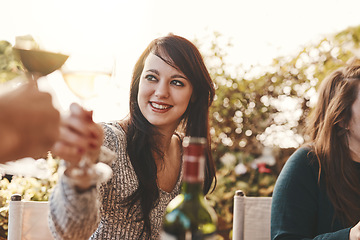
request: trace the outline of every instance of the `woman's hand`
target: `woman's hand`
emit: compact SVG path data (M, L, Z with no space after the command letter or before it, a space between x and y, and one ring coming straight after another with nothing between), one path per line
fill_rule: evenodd
M349 240L360 240L360 222L358 222L354 227L350 229Z
M99 156L101 146L103 142L103 135L104 135L102 127L94 122L93 123L92 116L92 111L87 111L83 109L80 105L73 103L70 107L70 115L62 118L60 129L60 136L58 141L53 145L52 152L56 155L64 159L69 165L69 167L76 167L84 154L92 160L92 162L96 162Z

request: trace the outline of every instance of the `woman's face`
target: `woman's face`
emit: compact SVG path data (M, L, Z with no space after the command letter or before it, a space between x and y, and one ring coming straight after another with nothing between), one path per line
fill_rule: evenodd
M141 111L144 116L151 124L160 128L170 129L171 131L175 130L180 122L182 116L185 112L187 108L192 95L193 89L192 85L183 73L175 68L169 65L156 55L150 53L146 59L142 73L140 78L138 98L138 103Z
M352 106L352 115L348 125L349 131L349 144L351 149L354 149L356 146L356 149L360 149L360 94L359 87L358 85L358 90L357 97L355 101Z

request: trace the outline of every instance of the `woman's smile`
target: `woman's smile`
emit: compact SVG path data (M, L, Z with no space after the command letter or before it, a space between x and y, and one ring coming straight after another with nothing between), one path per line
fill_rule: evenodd
M171 105L159 102L153 102L151 101L149 102L151 107L152 107L153 111L157 112L161 112L162 113L166 112L172 108L173 106Z

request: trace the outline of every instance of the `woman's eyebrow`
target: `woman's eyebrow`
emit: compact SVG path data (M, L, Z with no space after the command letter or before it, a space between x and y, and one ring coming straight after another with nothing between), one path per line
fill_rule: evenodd
M188 81L188 80L184 75L177 74L170 76L173 78L180 78L184 79Z
M183 76L185 75L177 74L175 74L170 77L172 78L181 78L188 81L187 77ZM158 70L154 69L147 69L146 72L150 72L154 73L158 75L160 75L160 72Z
M145 71L150 72L157 74L158 75L160 75L158 70L154 69L149 69Z

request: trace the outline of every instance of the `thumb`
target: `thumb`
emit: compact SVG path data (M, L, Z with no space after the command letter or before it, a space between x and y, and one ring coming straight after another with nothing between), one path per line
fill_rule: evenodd
M93 111L90 111L86 110L81 106L77 103L72 103L70 106L70 110L71 114L72 114L83 119L90 121L92 121Z

